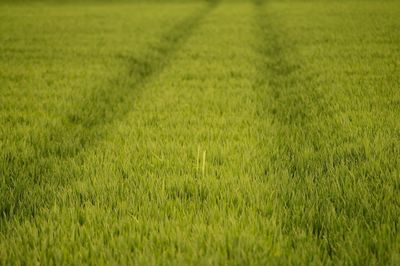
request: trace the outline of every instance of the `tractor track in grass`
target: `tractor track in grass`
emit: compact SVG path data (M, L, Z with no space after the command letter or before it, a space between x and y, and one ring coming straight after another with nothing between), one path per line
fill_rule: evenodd
M256 25L258 25L262 41L262 45L258 48L261 60L258 79L254 85L258 88L264 88L262 94L263 98L264 113L272 119L272 125L275 129L273 143L278 148L269 154L269 166L265 171L266 175L286 176L285 181L271 179L272 186L276 189L277 193L273 199L276 203L274 210L279 216L279 224L284 235L289 234L292 226L291 219L295 219L291 206L292 202L288 199L295 189L298 182L304 182L305 172L314 170L301 168L297 161L298 151L294 144L304 141L303 137L311 139L316 132L307 130L308 126L314 123L316 118L315 114L331 115L329 107L324 109L324 105L327 97L316 89L318 84L314 82L312 76L302 75L304 66L295 46L286 38L272 22L264 10L268 5L268 1L254 0ZM318 237L320 229L313 220L309 226ZM305 209L309 208L306 203L301 203ZM297 132L297 128L304 128L301 133ZM287 142L288 136L294 143ZM314 99L312 105L307 101ZM287 136L282 139L278 136Z
M295 227L301 225L303 229L312 232L314 244L332 260L337 243L322 241L329 233L329 229L324 227L325 219L311 214L314 207L315 201L323 197L319 187L330 180L321 180L317 177L328 175L332 167L326 159L319 161L318 165L313 165L312 157L307 161L302 161L301 156L305 149L313 150L314 156L326 157L327 142L325 138L332 135L333 130L339 138L345 139L345 135L340 126L333 118L335 114L335 100L329 92L320 89L324 86L318 79L318 73L308 73L306 64L296 46L292 41L280 28L279 21L271 19L265 10L268 6L268 1L254 0L256 10L255 15L258 26L262 33L263 46L258 50L262 59L259 78L255 86L266 88L264 104L266 115L270 116L276 131L274 143L277 148L271 155L270 164L273 168L266 171L281 177L282 179L272 181L278 193L274 199L277 203L275 211L280 217L280 226L286 237L292 235ZM296 192L300 186L304 187L306 183L311 185L304 189L307 193L307 200L295 201L302 197L300 193ZM326 203L319 203L317 208L322 209L326 208ZM296 210L298 208L304 209L304 213L299 216ZM330 126L325 128L321 125L330 121Z
M81 163L78 155L96 144L107 136L106 126L123 117L129 112L135 99L140 93L140 88L165 69L176 53L196 28L201 20L205 17L218 5L218 1L207 1L207 5L188 18L177 24L169 31L161 37L159 42L152 45L149 53L137 58L127 55L120 55L119 58L128 65L126 73L99 88L95 88L83 101L73 104L74 108L61 118L59 123L49 126L42 135L31 139L31 145L35 150L35 156L21 159L16 155L9 154L6 158L6 167L0 175L3 176L4 191L1 191L0 202L0 233L8 220L15 219L25 220L29 217L34 217L39 210L48 206L54 195L60 188L68 183L73 174L67 175L56 168L61 166L65 170L69 169L70 160L77 159L77 162L71 162L75 165ZM40 188L40 194L34 193L30 191Z
M152 53L146 54L140 58L136 58L129 55L122 54L118 57L128 65L129 80L119 79L113 82L121 83L119 87L124 88L120 91L111 91L106 88L105 90L96 90L83 102L78 104L77 108L78 112L71 113L66 117L69 123L82 126L86 128L92 128L111 122L129 112L132 103L125 97L150 80L163 70L168 64L171 59L192 33L200 21L217 5L217 1L209 1L206 7L197 14L178 24L171 30L161 37L160 44L152 47ZM122 111L116 112L107 111L114 106L123 104ZM88 137L82 136L86 139Z
M281 104L282 96L286 96L283 89L289 90L293 89L300 84L306 82L307 85L312 85L305 88L307 92L313 94L314 98L319 99L317 108L323 109L325 95L315 89L319 84L313 82L314 77L310 76L301 76L297 73L304 67L296 51L290 53L296 54L295 60L289 59L287 55L288 51L297 49L293 45L282 38L274 27L270 22L268 17L264 15L262 10L267 6L268 1L259 0L255 0L254 3L257 10L255 11L257 24L262 32L263 45L259 50L260 55L263 59L262 66L260 70L260 76L257 86L262 86L266 85L270 87L276 104ZM301 98L301 94L295 91L290 92L291 107L296 109L289 112L284 108L279 108L279 106L268 106L269 111L274 117L278 121L283 124L290 124L294 123L302 125L313 119L313 114L310 110L311 106Z

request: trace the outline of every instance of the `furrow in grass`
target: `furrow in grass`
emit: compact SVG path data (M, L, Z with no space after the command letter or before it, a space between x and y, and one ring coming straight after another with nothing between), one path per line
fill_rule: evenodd
M185 42L199 22L204 17L216 6L217 1L210 1L206 7L198 13L179 23L171 30L162 36L158 42L151 47L150 53L142 55L140 58L133 57L128 54L122 54L118 57L127 65L128 72L123 75L128 75L129 78L120 78L114 81L118 84L118 90L110 90L111 87L105 87L96 89L84 102L79 103L73 112L67 116L68 122L76 127L91 128L99 126L103 124L111 122L115 119L124 115L131 110L133 98L128 96L145 83L154 78L167 66L169 61ZM79 137L83 149L86 144L91 138L86 134L80 134Z
M72 110L67 112L65 117L61 118L61 122L50 126L46 129L36 138L31 138L31 145L35 150L31 157L22 160L9 154L6 164L1 168L3 180L0 212L3 220L9 219L18 213L20 218L32 217L41 208L46 207L46 203L57 193L57 188L68 183L69 178L64 171L70 167L79 167L79 161L70 161L82 151L89 148L107 135L106 125L122 117L131 110L135 99L140 92L140 87L153 78L165 68L175 53L186 40L201 19L215 6L217 2L211 2L192 16L180 22L153 44L148 53L143 55L139 58L130 57L129 54L121 54L118 59L127 65L128 70L116 79L95 89L83 101L73 104Z
M391 25L396 13L387 7L382 9L375 3L370 3L359 11L360 6L355 3L334 3L327 5L304 2L294 4L257 1L257 19L264 36L260 54L265 60L259 83L266 91L265 107L272 119L276 131L269 171L277 191L275 212L279 214L279 219L286 245L286 260L304 264L314 263L333 264L342 263L369 264L377 262L385 264L396 261L398 246L399 199L394 192L398 186L399 165L397 142L393 137L398 134L398 124L393 120L397 112L384 104L376 106L376 102L389 102L399 81L391 64L390 54L399 53L388 35L382 35L386 26ZM383 26L376 28L373 20L367 25L364 15L374 17L369 8L374 8L387 15L376 18ZM383 40L370 38L359 44L353 43L358 36L372 31ZM376 42L387 43L385 48L377 46ZM347 12L360 12L356 18ZM346 50L352 51L351 56L342 54ZM381 53L380 61L373 56ZM382 114L387 122L382 124ZM386 69L384 73L379 72L382 67Z

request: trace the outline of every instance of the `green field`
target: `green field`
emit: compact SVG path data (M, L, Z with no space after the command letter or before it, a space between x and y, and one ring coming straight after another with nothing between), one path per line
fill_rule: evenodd
M245 1L161 0L155 1L123 0L14 1L0 0L0 265L65 264L122 265L400 265L400 2L387 0L354 1L294 0Z

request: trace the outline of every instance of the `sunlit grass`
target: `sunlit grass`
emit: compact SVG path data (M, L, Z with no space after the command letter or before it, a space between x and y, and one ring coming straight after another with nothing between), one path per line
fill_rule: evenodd
M0 264L28 263L103 264L262 264L394 264L399 264L400 172L399 74L400 36L395 32L400 26L400 6L394 1L217 1L99 2L89 1L82 4L71 1L58 5L53 1L38 3L0 6L0 94Z

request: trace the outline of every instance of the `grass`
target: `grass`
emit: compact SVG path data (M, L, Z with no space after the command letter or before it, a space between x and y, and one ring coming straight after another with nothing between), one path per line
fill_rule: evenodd
M0 8L0 175L0 264L219 264L248 265L315 264L396 265L400 263L400 169L399 76L400 40L398 35L400 6L396 1L271 1L225 1L87 2L1 3Z

